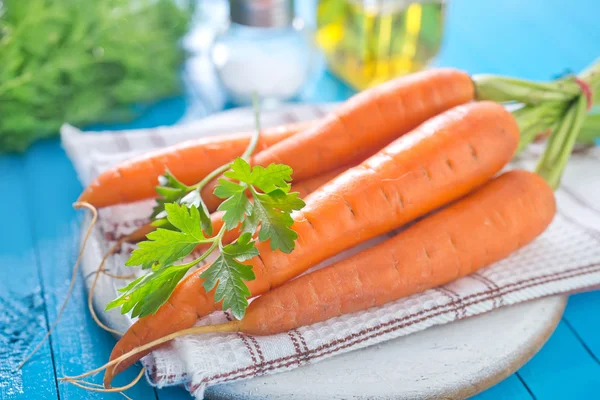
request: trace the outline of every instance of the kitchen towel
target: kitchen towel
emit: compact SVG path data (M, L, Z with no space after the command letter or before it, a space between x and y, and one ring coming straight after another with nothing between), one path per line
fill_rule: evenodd
M476 273L447 285L382 306L269 337L254 337L242 334L210 334L179 338L146 356L143 360L149 382L158 387L182 384L199 400L208 386L287 370L313 363L335 355L380 343L434 326L492 311L497 308L547 296L587 290L600 284L600 150L592 147L577 150L570 161L561 186L557 192L558 212L551 226L534 242L506 259ZM118 162L137 154L197 137L253 129L253 113L247 109L236 109L192 123L171 127L126 131L83 133L71 126L64 126L61 133L63 145L72 161L83 184L87 184L102 171ZM89 288L103 254L118 238L145 223L152 207L152 200L101 209L99 221L86 250L82 269ZM108 313L102 312L107 302L115 297L117 289L127 282L101 274L94 295L94 306L107 324L120 331L125 331L132 321L115 310ZM322 117L333 105L293 105L262 113L263 127ZM112 274L129 274L134 270L123 266L133 246L127 245L108 260L107 267ZM541 150L541 146L533 144L510 166L532 169ZM216 312L200 321L199 324L224 322L231 318L226 312ZM335 257L339 259L381 240L379 238Z

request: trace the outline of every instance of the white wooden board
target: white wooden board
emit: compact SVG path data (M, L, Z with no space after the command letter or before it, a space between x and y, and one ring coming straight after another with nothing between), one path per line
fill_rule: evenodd
M436 327L379 345L337 356L313 365L303 367L287 372L209 388L206 393L207 399L216 400L270 399L276 400L361 399L462 399L476 394L492 386L512 374L532 357L547 340L560 320L566 303L566 296L555 296L497 310L487 314L453 323Z

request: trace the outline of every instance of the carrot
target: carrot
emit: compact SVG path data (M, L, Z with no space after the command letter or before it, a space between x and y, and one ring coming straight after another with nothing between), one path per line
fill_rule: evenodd
M245 132L231 135L213 136L191 140L137 157L120 164L100 174L83 192L79 198L79 202L87 202L98 208L124 203L132 202L156 196L155 187L157 183L157 178L168 169L182 182L189 185L195 184L215 169L243 153L249 142L252 132ZM262 132L256 148L259 152L313 125L315 121L306 121L267 129Z
M299 197L304 198L328 182L347 170L359 164L361 162L356 162L349 165L343 166L327 172L325 172L315 177L301 181L292 184L292 191L299 192Z
M275 162L290 166L293 170L292 179L303 180L350 163L354 160L362 160L430 118L455 106L469 102L474 99L474 86L468 74L452 69L431 69L392 80L359 93L351 98L312 127L257 154L251 160L251 164L265 166ZM213 195L214 188L218 182L217 178L203 188L202 197L210 211L215 210L222 200Z
M394 142L366 161L340 175L312 194L310 200L302 210L293 214L293 228L298 234L295 250L290 254L270 251L268 242L258 244L260 255L248 261L257 278L247 284L253 296L267 292L324 260L355 245L395 229L452 201L463 196L490 179L508 162L516 150L519 136L515 120L502 106L487 101L460 106L433 118ZM194 272L179 284L165 306L155 314L139 319L125 334L112 350L112 360L134 348L170 333L193 326L197 319L217 309L213 292L205 293L199 272ZM122 361L118 367L106 370L105 381L109 385L114 375L133 363L138 356Z
M552 189L539 175L525 171L510 171L495 179L465 198L422 220L390 239L343 261L293 280L263 295L251 303L243 320L239 322L239 329L247 334L266 335L283 332L345 314L384 304L458 279L500 260L529 243L544 231L555 215L556 205Z
M388 240L339 262L286 283L264 294L250 304L243 319L217 325L192 328L179 334L218 332L241 332L253 335L272 335L388 303L454 281L502 259L531 242L547 228L556 213L556 204L552 188L537 174L521 170L506 172L466 197L427 217Z
M262 133L253 164L265 166L272 163L285 163L294 169L294 179L299 180L307 179L349 163L353 160L364 158L429 118L454 106L473 100L474 89L471 79L466 73L449 69L438 69L426 71L397 79L357 94L320 122L308 122L271 129ZM154 188L158 177L168 168L181 182L191 185L196 183L219 166L242 154L249 141L250 132L236 135L209 137L190 141L133 159L103 173L85 189L79 199L100 208L120 203L127 203L155 196ZM210 211L215 210L220 201L212 194L216 180L204 188L202 195ZM273 151L262 151L280 142L287 142ZM306 131L301 137L295 134ZM288 140L293 135L299 139Z

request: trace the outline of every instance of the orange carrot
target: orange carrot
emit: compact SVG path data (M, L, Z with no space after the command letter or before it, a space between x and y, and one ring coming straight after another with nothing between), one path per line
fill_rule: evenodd
M195 184L215 169L241 155L248 145L252 132L246 132L230 135L214 136L190 140L177 145L145 154L122 163L104 172L93 181L84 191L78 199L82 202L87 202L99 208L122 203L132 202L156 196L155 188L158 177L168 169L180 180L187 185ZM257 151L264 150L270 146L314 125L314 121L306 121L263 130L256 147Z
M361 162L356 162L349 165L344 166L321 174L315 177L301 181L292 183L292 191L299 192L299 197L304 198L328 182L347 170L359 164ZM363 159L359 161L363 161Z
M272 335L388 303L461 278L504 258L531 242L547 228L556 213L556 204L552 188L537 174L521 170L506 172L462 199L431 215L386 241L339 262L286 283L264 294L250 304L243 319L219 325L201 327L199 332L242 332L253 335Z
M356 160L363 160L383 147L428 119L455 106L471 101L474 97L474 86L468 74L452 69L432 69L399 78L361 92L351 98L312 127L257 154L251 159L251 164L265 166L275 162L290 166L293 170L292 179L303 180L350 163ZM219 179L215 179L202 189L202 197L210 211L215 210L222 200L212 194Z
M266 335L278 333L380 305L456 280L500 260L529 243L544 231L555 215L556 205L552 189L539 175L525 171L510 171L493 180L463 199L424 219L392 238L343 261L294 280L266 293L250 304L242 321L238 322L240 331L255 335Z
M267 242L259 243L260 256L247 261L252 267L257 279L247 282L253 296L262 294L296 276L322 261L360 243L395 229L448 203L463 196L490 179L508 162L516 150L519 137L517 125L511 114L498 104L489 102L479 102L460 106L433 118L408 134L400 138L358 166L350 169L314 192L304 209L293 214L293 228L298 234L295 250L290 254L271 251ZM166 305L155 314L139 319L125 334L113 349L112 360L134 348L170 333L193 326L197 319L217 309L213 292L205 293L199 272L194 272L179 284ZM115 374L132 364L138 357L128 358L115 367L107 370L104 381L109 384Z

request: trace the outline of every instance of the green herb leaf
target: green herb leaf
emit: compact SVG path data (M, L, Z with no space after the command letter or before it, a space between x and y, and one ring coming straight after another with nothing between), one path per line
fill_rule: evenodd
M200 216L202 230L208 235L211 236L213 233L212 220L211 222L210 214L205 203L201 198L199 190L196 189L190 192L180 200L180 203L189 207L193 207L198 209Z
M259 255L253 236L258 232L258 241L270 240L270 248L288 253L293 250L297 235L291 228L293 220L290 214L304 206L304 202L298 197L298 193L289 193L292 169L286 166L273 164L266 167L252 167L240 157L233 162L230 170L224 175L235 182L221 178L213 194L225 200L219 207L223 214L225 225L214 238L206 239L205 232L212 234L209 214L199 193L200 188L186 186L168 172L161 179L161 185L157 190L161 197L159 205L155 211L157 217L166 216L152 223L159 228L147 236L148 240L140 243L125 265L140 265L144 268L152 268L152 272L128 285L121 296L109 304L109 308L120 307L123 313L130 312L135 316L143 316L155 312L168 299L178 282L192 266L206 257L218 244L221 250L220 256L200 276L204 279L203 286L207 292L216 288L214 298L216 302L222 301L224 310L230 309L235 318L242 319L248 304L247 298L252 294L244 282L256 279L251 266L242 263ZM172 265L177 261L189 255L198 243L213 242L211 250L189 263L182 265ZM232 229L242 223L242 235L233 243L222 247L221 240L226 229Z
M131 317L142 317L155 313L169 298L179 281L183 278L190 267L188 266L165 266L135 280L121 290L122 294L106 306L107 311L117 307L121 307L121 313L125 314L132 310Z
M255 166L251 168L249 164L241 158L237 158L233 163L230 171L224 174L227 178L236 180L249 186L253 186L265 193L271 192L276 189L281 189L285 191L289 190L290 186L291 176L293 171L291 167L281 164L271 164L265 168L261 166Z
M196 207L187 207L173 203L165 205L165 211L167 215L167 220L175 230L160 228L152 232L147 235L148 240L139 243L137 249L133 251L131 256L126 263L127 266L136 266L141 265L143 269L150 268L154 269L170 265L177 261L182 259L189 255L198 244L208 241L202 231L200 213Z
M244 217L251 212L252 206L246 194L246 185L237 184L220 178L219 183L216 187L214 192L216 196L227 199L219 205L218 210L224 212L222 219L225 223L226 229L230 230L234 228L243 221Z
M156 191L159 196L156 200L157 204L155 206L151 215L151 219L160 219L166 217L165 205L171 203L178 203L188 195L193 189L182 183L168 170L166 170L164 175L160 176L158 180L160 185L156 187Z
M241 262L248 260L260 254L255 246L255 242L252 239L252 233L244 233L233 243L228 245L223 248L223 253L229 254L230 256L235 257L235 259Z
M260 229L258 237L260 241L270 240L270 246L272 250L279 250L285 253L291 253L295 246L295 241L299 235L291 228L293 220L290 214L293 210L300 210L305 204L298 196L298 192L288 193L278 189L267 194L253 193L254 203L252 214L256 220L252 224L260 223Z
M234 161L231 166L229 171L225 172L223 175L230 179L235 180L249 184L251 184L252 180L252 171L250 165L243 159L238 157Z
M286 165L278 164L272 164L265 168L256 165L252 170L252 185L265 193L268 193L277 189L286 191L290 189L291 176L293 171L292 168Z
M212 290L216 285L215 298L215 302L223 300L223 310L231 309L233 316L238 319L243 318L248 304L247 298L251 295L250 291L244 282L255 279L255 275L252 270L253 267L240 263L258 255L258 251L251 239L251 234L245 233L234 243L223 247L221 254L210 267L199 276L204 279L203 286L207 292Z
M280 250L289 254L294 248L297 235L291 228L293 222L290 213L303 207L305 203L298 197L298 193L289 193L292 170L288 165L272 164L265 168L260 166L251 167L247 162L239 158L234 161L230 170L224 174L227 178L239 181L239 183L221 179L215 189L215 195L226 200L217 208L224 213L223 217L227 229L232 229L242 222L242 232L254 233L260 225L258 240L263 241L270 240L271 250ZM248 188L252 194L253 204L248 200L247 195Z
M163 220L166 215L165 205L172 203L178 203L186 206L190 208L196 208L199 212L202 230L208 235L211 236L213 232L212 223L209 212L205 204L200 195L200 191L184 184L177 179L170 171L166 170L165 174L159 177L159 186L155 188L159 196L156 201L156 204L151 215L151 219L158 221ZM171 229L165 222L152 225L157 226L162 226L166 229Z
M126 121L144 111L144 104L182 91L178 72L186 54L179 41L188 31L196 1L186 0L160 0L146 1L118 0L55 1L41 0L0 0L0 136L0 153L25 150L32 142L40 138L57 135L60 127L65 122L80 125L102 122Z

